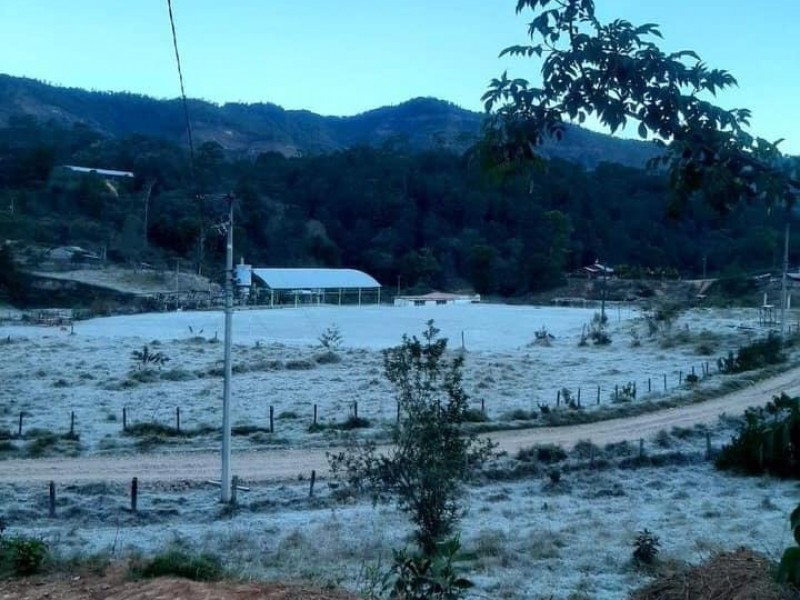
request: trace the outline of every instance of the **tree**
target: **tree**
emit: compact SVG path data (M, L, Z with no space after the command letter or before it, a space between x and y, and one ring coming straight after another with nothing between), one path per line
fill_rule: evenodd
M437 552L437 546L446 540L460 516L459 499L463 480L471 468L488 457L492 445L464 432L463 428L468 408L468 397L462 387L463 354L447 359L447 339L438 337L439 331L430 320L421 338L404 336L400 345L385 351L384 361L385 375L395 388L401 416L393 436L393 447L379 452L374 443L352 444L348 450L328 457L334 477L354 487L370 491L375 501L393 498L401 509L409 514L417 528L416 538L423 555L434 556Z
M690 49L665 54L652 40L663 37L655 24L634 25L621 19L602 24L595 15L595 0L517 0L516 12L532 11L534 17L527 28L532 44L511 46L502 51L501 55L541 58L541 87L533 87L526 79L511 79L506 73L491 82L483 98L489 116L485 137L478 149L484 159L495 164L514 165L537 159L537 147L548 138L563 138L567 120L582 123L592 116L614 132L630 123L636 125L641 138L652 138L664 147L665 154L653 164L667 167L678 208L693 193L701 192L714 207L723 212L740 200L765 199L769 204L790 205L800 190L796 163L781 155L777 144L748 134L750 111L746 109L724 110L707 99L737 82L728 71L710 68Z

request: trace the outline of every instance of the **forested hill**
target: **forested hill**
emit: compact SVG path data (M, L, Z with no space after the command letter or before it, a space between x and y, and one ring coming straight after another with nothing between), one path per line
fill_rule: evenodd
M383 107L350 117L323 116L304 110L287 110L270 103L245 104L233 103L219 105L199 100L190 100L190 112L195 137L198 143L214 141L231 153L255 156L262 152L275 151L287 156L324 154L360 145L389 146L410 150L446 149L461 152L470 146L478 136L483 116L444 101L430 98L417 98L395 106ZM52 86L35 80L0 74L0 126L7 125L12 116L29 115L44 123L51 122L62 125L82 124L106 136L121 138L133 135L144 135L182 144L186 142L185 123L180 100L161 100L130 93L110 93ZM561 143L549 144L545 149L546 155L571 161L593 170L602 161L640 168L656 151L655 146L644 142L615 138L572 126Z

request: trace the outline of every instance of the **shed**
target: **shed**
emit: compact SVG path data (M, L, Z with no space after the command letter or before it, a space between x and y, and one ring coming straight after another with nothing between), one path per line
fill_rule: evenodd
M417 295L399 296L394 299L394 306L430 306L445 305L462 304L479 303L481 299L479 294L468 295L466 294L457 294L438 292L435 291L430 293L422 295Z
M297 306L301 304L360 304L373 300L379 304L380 300L381 285L371 276L361 271L353 269L305 268L254 268L247 265L238 265L236 271L237 285L240 290L240 297L249 297L251 302L273 306L291 304ZM249 289L249 293L245 293L244 289Z

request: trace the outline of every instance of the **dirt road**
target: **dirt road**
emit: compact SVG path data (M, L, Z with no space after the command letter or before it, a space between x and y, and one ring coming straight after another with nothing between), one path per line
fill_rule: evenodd
M580 440L589 439L598 444L645 438L675 426L688 427L701 423L713 423L723 413L739 415L749 406L763 404L773 396L784 392L793 396L800 395L800 368L795 368L780 375L757 383L750 387L704 403L660 411L634 417L581 425L496 432L490 436L501 449L514 454L518 449L537 443L552 443L570 447ZM220 459L217 452L196 452L164 454L139 454L129 456L0 460L0 483L31 483L53 481L60 483L74 483L98 481L130 481L135 475L142 482L198 481L219 479ZM327 469L325 450L316 449L234 452L231 470L243 480L256 481L295 479L302 475L308 477L313 469L323 475Z

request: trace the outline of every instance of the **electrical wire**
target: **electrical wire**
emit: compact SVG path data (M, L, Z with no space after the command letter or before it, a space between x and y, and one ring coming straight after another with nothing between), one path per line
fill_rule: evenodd
M187 98L185 92L180 55L178 46L176 30L171 0L167 0L167 5L172 35L175 56L179 78L182 102L188 139L190 154L190 163L192 172L194 172L194 148L192 131Z

